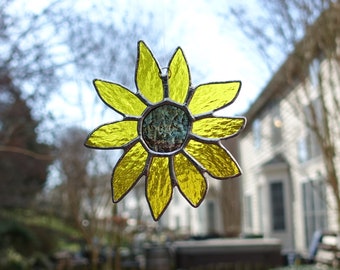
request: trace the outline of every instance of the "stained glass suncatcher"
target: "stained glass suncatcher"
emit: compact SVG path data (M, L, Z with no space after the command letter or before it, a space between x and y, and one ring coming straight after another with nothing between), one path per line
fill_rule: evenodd
M112 178L112 192L113 202L118 202L130 191L142 176L145 176L146 198L150 208L153 219L158 220L165 211L171 200L174 187L177 187L180 192L192 206L198 207L203 200L207 191L206 173L216 179L226 179L239 176L241 172L238 164L225 147L221 144L221 140L235 136L242 130L246 122L245 117L214 117L214 112L231 104L237 98L241 85L240 81L215 82L200 85L195 88L191 87L190 70L181 48L177 48L168 65L165 74L144 42L140 41L138 45L138 56L135 79L137 90L136 94L116 83L100 80L94 80L95 89L103 102L123 116L123 120L102 125L95 129L87 138L85 145L92 148L109 149L123 149L123 153L113 171Z

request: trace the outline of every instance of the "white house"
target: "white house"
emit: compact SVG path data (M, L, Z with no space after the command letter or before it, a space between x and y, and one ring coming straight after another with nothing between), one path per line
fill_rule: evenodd
M174 190L172 201L158 222L153 221L151 215L145 196L145 183L143 178L123 201L132 202L130 205L125 205L125 209L126 217L138 220L144 224L166 231L169 230L174 232L178 237L197 236L210 236L214 235L223 236L227 234L238 234L240 231L240 218L239 179L223 181L209 178L209 175L207 179L209 187L205 199L199 207L194 208L187 202L175 187ZM229 194L233 194L231 196L237 198L231 202L224 199Z
M315 231L320 230L332 230L337 231L337 215L336 206L332 190L327 182L328 178L325 167L324 153L313 127L322 134L329 131L334 147L334 164L340 164L339 123L337 116L340 112L337 104L340 100L340 88L339 79L340 73L339 48L332 52L334 57L331 61L320 44L317 36L311 27L311 32L298 44L295 51L290 55L246 113L248 123L239 140L240 146L241 166L243 170L242 180L243 212L242 232L252 234L261 234L265 237L273 237L281 239L284 250L290 251L295 250L303 252L307 251ZM325 125L325 111L329 123ZM317 21L314 27L322 27ZM339 15L339 9L335 13Z

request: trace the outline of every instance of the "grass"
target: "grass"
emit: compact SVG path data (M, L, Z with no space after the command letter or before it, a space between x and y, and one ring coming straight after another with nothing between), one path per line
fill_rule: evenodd
M2 209L0 212L0 217L8 220L15 221L28 225L33 226L37 226L47 228L54 231L67 235L71 236L76 238L80 236L78 231L71 227L67 225L60 219L55 217L42 214L36 213L32 210L25 210L21 209L11 210L6 210Z
M0 223L6 230L6 224L12 228L18 228L28 232L33 236L33 240L31 242L35 249L50 255L55 251L60 250L66 250L72 252L79 251L80 247L80 241L82 238L79 231L65 223L62 219L47 214L43 214L33 211L35 210L19 209L0 209ZM11 239L6 245L13 245L15 238ZM24 242L21 246L25 247ZM23 236L21 234L15 236ZM31 248L26 250L32 250L32 246Z

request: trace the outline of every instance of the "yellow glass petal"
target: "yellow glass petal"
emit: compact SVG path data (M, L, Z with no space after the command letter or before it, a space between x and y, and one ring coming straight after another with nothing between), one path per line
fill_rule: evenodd
M224 118L210 117L208 118L204 118L193 122L192 128L192 132L196 135L207 138L216 139L226 138L233 135L237 134L243 127L245 123L245 118Z
M151 52L144 42L140 41L138 48L138 60L136 74L136 83L137 87L142 95L151 102L154 103L161 102L159 101L163 100L164 94L163 85L160 76L161 71L156 61Z
M119 161L113 173L112 181L113 197L113 201L116 202L122 199L126 194L133 186L141 176L145 167L146 162L148 155L142 144L138 142L138 143L131 148Z
M196 115L213 111L220 109L226 106L230 103L236 98L240 88L241 82L236 81L234 82L230 82L214 83L201 85L196 88L192 98L189 103L188 107L190 111L193 115Z
M182 50L178 48L170 62L169 67L169 77L168 81L169 89L169 97L173 100L179 103L183 104L187 96L190 83L190 75L188 66Z
M190 140L188 144L185 149L185 150L203 166L211 176L218 178L225 178L234 177L240 175L240 171L238 165L234 160L232 156L224 149L220 146L215 144L210 144L199 142L194 140Z
M127 89L120 85L113 83L99 80L95 80L94 83L95 86L99 95L106 104L118 112L125 115L136 116L140 116L144 110L145 110L146 106L135 94L131 92Z
M174 170L178 185L179 189L183 195L193 206L197 207L202 201L206 193L207 188L207 184L205 179L203 176L193 164L185 155L181 154L174 155Z
M147 178L147 198L151 211L154 220L158 220L162 214L165 210L170 201L172 194L172 185L170 177L169 166L169 159L166 157L153 157L149 170L149 174Z
M133 120L129 121L124 121L107 124L103 125L99 127L91 133L86 142L86 146L100 148L118 148L123 146L138 136L137 128L138 122Z

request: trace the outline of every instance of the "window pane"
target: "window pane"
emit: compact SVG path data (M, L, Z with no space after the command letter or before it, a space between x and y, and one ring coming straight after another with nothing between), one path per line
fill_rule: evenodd
M282 128L282 120L280 114L280 110L278 106L274 108L272 112L272 120L271 129L272 134L271 135L271 139L272 145L276 145L282 142L282 136L281 132Z
M285 230L285 224L284 203L284 199L283 184L280 182L270 183L272 214L272 229L275 231L280 231Z
M327 229L327 217L326 204L325 183L322 181L309 181L309 182L302 183L304 216L305 228L306 246L309 246L315 231L323 229Z
M316 58L316 59L313 60L310 65L309 68L310 81L312 89L313 90L317 89L317 88L319 85L319 80L320 64L320 60Z
M260 148L261 144L261 124L259 119L256 119L253 123L252 127L253 131L253 135L254 145L256 149Z
M308 156L308 147L305 136L299 139L297 143L298 151L298 161L302 163L307 161L309 157Z

